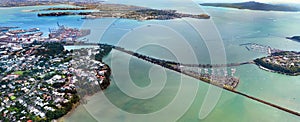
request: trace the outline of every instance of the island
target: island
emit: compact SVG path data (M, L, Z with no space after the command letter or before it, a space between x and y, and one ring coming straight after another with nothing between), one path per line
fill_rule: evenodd
M210 17L209 15L205 14L201 14L195 15L191 14L179 13L175 11L177 10L162 10L147 8L142 7L132 6L117 4L105 4L91 5L83 4L85 5L80 4L76 4L76 5L81 7L77 8L52 8L37 10L31 10L34 12L38 11L67 10L98 10L94 12L69 12L71 11L65 12L58 12L42 13L38 13L39 18L40 17L49 16L62 16L79 15L84 16L83 19L107 18L122 18L126 19L143 20L166 20L180 18L186 17L200 19L209 19Z
M144 20L166 20L180 18L186 17L200 19L209 19L210 17L209 15L205 14L194 15L188 14L178 13L174 10L162 10L148 9L145 9L141 10L132 11L112 12L106 12L108 11L102 12L61 12L43 13L39 13L38 15L39 17L50 16L61 16L78 15L82 15L84 16L83 19L87 19L104 18L121 18L125 19Z
M292 37L286 37L286 39L289 39L295 41L300 42L300 36L294 36Z
M243 9L253 10L270 11L278 11L295 12L300 11L300 8L288 6L287 5L275 4L269 4L252 1L248 1L250 2L233 3L203 3L199 5L205 6L222 7L230 8Z
M0 3L0 7L14 7L25 6L48 5L57 5L62 4L71 5L75 7L68 7L60 8L56 7L37 10L27 10L27 12L36 12L43 11L43 13L39 13L36 15L40 17L49 16L53 16L55 17L60 16L64 16L79 15L83 16L82 19L108 18L119 18L139 20L166 20L186 17L200 19L210 19L210 16L208 14L202 13L196 15L192 14L180 13L176 12L176 10L161 10L144 7L130 5L116 4L111 4L100 2L74 2L52 1L42 1L36 2L30 1L24 0L26 1L21 1L17 2L9 1ZM85 11L78 12L78 10L94 10L91 12L83 12ZM47 11L53 11L55 10L57 12L44 12ZM67 10L69 11L64 11Z

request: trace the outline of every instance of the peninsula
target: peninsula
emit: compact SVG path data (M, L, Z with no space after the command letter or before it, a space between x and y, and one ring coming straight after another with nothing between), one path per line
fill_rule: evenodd
M243 9L253 10L270 11L278 11L295 12L300 11L300 8L288 6L287 5L271 4L262 3L253 1L248 1L250 2L233 3L203 3L199 5L205 6L222 7L230 8Z
M300 75L300 52L288 51L281 51L283 52L279 52L273 53L269 56L261 58L254 60L256 64L262 68L263 69L270 70L270 71L293 76Z
M254 62L257 65L262 69L265 70L282 74L289 75L293 76L300 75L300 52L292 51L286 51L278 49L273 48L269 46L262 45L254 43L248 43L244 44L241 44L241 46L245 46L245 47L248 51L257 52L261 53L268 54L268 56L260 58L255 59Z
M295 41L300 42L300 36L294 36L292 37L286 37L286 39L289 39Z

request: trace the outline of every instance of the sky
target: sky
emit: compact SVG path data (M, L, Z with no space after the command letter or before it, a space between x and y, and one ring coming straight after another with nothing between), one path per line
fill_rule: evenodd
M231 2L233 3L238 2L242 2L253 1L265 3L299 3L300 5L300 0L196 0L194 1L198 1L202 3L218 2L222 3L225 2Z

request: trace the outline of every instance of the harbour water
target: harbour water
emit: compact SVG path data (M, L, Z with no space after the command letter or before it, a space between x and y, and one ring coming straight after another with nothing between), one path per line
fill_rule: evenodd
M141 119L145 121L151 121L155 120L166 121L176 120L181 121L202 121L206 122L217 121L296 121L300 121L298 117L290 114L226 91L223 91L218 103L213 111L203 120L198 119L198 114L207 91L210 86L191 78L167 70L166 73L167 78L162 91L154 97L149 99L136 99L123 93L119 85L126 86L128 81L115 81L113 73L111 86L106 90L88 98L88 103L80 105L70 116L65 117L65 121L132 121ZM64 25L73 27L92 28L92 35L87 37L92 42L97 42L113 44L118 44L120 41L141 43L145 42L160 42L168 40L180 41L180 39L176 38L172 34L161 29L155 29L153 25L160 25L168 27L177 32L191 44L199 63L210 63L208 50L203 40L188 22L190 19L181 19L162 21L155 20L142 22L133 20L106 18L107 19L82 20L80 16L50 17L46 17L38 18L35 13L21 12L24 10L46 8L47 6L38 7L4 8L0 8L0 26L18 26L25 29L30 28L37 27L47 34L49 28L55 27L57 22ZM227 62L244 62L266 55L247 51L244 47L238 46L241 44L251 42L270 46L279 49L300 51L300 43L284 39L287 36L300 35L299 21L300 19L300 13L282 12L271 12L242 10L208 7L202 7L206 12L210 14L224 42L227 58ZM260 69L254 65L244 65L238 67L235 75L240 78L240 83L237 90L242 92L293 110L300 112L300 96L296 93L300 92L300 76L289 76L268 72ZM105 62L120 69L113 71L120 76L126 76L126 70L130 74L132 81L138 86L145 88L151 83L149 76L148 76L151 71L152 65L144 61L132 58L129 64L122 61L130 56L117 51L113 51L113 55L109 55L105 60ZM144 54L164 59L173 60L177 58L169 51L159 46L148 45L136 51ZM184 8L174 5L159 4L158 8L167 8L178 9L185 12L195 12L197 7ZM175 104L174 111L149 117L144 115L161 111L165 108L169 108L175 100L182 104ZM150 29L143 31L136 31L137 27L151 25ZM150 4L134 3L131 4L141 5L151 7L155 3ZM122 46L129 49L134 49L130 44L122 45ZM179 99L178 93L187 95ZM125 33L135 32L130 35L123 37ZM200 24L210 20L198 20ZM196 96L189 96L189 94L197 92ZM183 86L189 89L178 90ZM106 28L105 24L110 24L110 28ZM104 37L99 36L99 33L104 33ZM180 45L173 45L180 50ZM146 36L152 33L157 36ZM148 91L157 90L154 88ZM141 115L137 117L134 115Z

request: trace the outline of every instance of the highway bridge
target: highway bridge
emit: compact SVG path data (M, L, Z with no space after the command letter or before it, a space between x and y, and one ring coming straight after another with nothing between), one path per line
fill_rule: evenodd
M247 94L242 92L238 91L231 87L224 87L224 84L217 84L213 83L210 81L213 76L211 74L211 77L206 77L202 75L204 74L196 74L200 72L197 72L181 70L178 66L179 63L167 61L160 62L163 60L157 59L143 55L125 49L121 47L110 45L112 48L117 50L123 52L141 59L169 69L180 73L200 80L206 83L210 84L223 88L223 89L236 94L246 97L252 100L263 104L269 106L286 112L300 117L300 113L298 112L285 107L280 106L275 104L261 99ZM239 63L227 64L215 65L211 65L211 67L223 67L237 66L247 64L252 64L253 62L251 61L249 62ZM187 66L199 68L203 68L204 66L197 64L184 64ZM93 45L103 45L101 44L92 44ZM91 45L91 44L87 44L87 45ZM146 57L148 58L143 58ZM232 82L235 83L237 82Z

